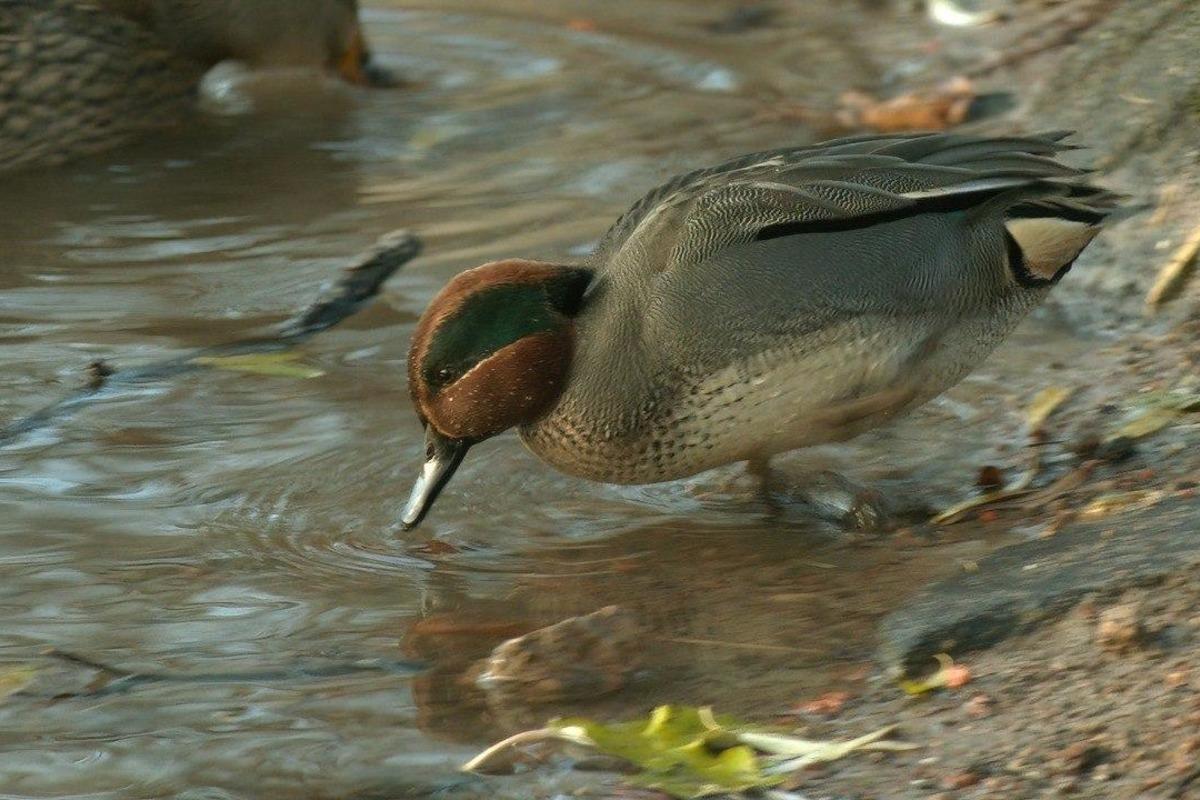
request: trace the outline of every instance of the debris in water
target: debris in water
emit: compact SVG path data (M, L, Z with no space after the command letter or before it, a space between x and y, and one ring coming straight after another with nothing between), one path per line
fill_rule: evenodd
M87 379L85 383L85 388L93 391L98 390L104 386L110 376L114 374L115 370L110 364L102 359L98 359L91 362L87 365L86 372Z
M324 371L300 362L301 355L293 351L280 351L264 353L251 353L223 356L200 356L192 359L192 363L203 366L208 366L219 369L249 373L267 376L309 379L324 376Z
M26 665L18 665L20 666L0 668L0 700L3 700L25 689L35 678L37 671L34 667Z

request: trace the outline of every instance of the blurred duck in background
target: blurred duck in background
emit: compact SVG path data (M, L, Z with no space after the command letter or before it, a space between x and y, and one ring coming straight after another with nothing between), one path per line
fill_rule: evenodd
M358 86L393 86L390 74L373 64L358 17L358 0L17 0L0 0L0 171L55 164L124 144L153 128L179 122L194 107L201 78L214 64L233 59L253 68L295 68L321 70Z

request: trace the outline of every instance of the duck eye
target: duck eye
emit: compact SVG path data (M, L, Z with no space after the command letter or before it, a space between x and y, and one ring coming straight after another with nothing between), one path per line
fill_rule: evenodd
M452 373L450 369L446 368L443 368L437 371L437 377L442 380L447 380L451 377Z

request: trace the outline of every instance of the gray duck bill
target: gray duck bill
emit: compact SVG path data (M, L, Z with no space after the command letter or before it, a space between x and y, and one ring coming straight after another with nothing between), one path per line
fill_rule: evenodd
M426 458L402 515L401 522L404 530L411 530L421 522L433 505L441 491L450 480L462 461L471 444L468 440L446 438L431 427L426 428Z

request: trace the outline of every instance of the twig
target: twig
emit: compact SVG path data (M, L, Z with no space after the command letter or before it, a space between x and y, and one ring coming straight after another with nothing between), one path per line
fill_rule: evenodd
M589 737L570 728L543 728L515 734L489 747L461 766L461 770L465 772L489 773L503 766L512 767L512 751L520 747L553 742L564 742L589 747L595 746Z
M933 517L930 522L934 524L948 524L958 521L969 511L983 506L992 505L1031 494L1033 490L1031 487L1041 468L1041 447L1033 446L1030 452L1030 462L1027 469L1012 486L967 499L944 510Z
M816 649L810 649L779 645L756 643L733 642L721 640L683 637L663 637L662 641L682 644L702 646L714 646L737 649L790 653L800 653L808 655L815 655L823 652Z
M284 323L273 335L195 350L185 355L136 367L116 370L101 360L89 365L89 380L83 387L66 397L13 422L0 429L0 446L8 443L23 435L45 428L67 417L77 409L102 399L113 389L172 377L206 368L205 363L199 359L285 350L333 326L360 310L365 303L377 294L384 281L421 251L420 240L408 231L398 231L386 235L337 280L324 288L318 299L300 314Z
M261 683L324 679L369 672L392 674L413 675L425 669L425 665L415 662L399 661L395 662L376 659L345 663L336 663L314 667L303 666L272 670L220 673L136 672L113 666L76 653L50 648L42 655L97 671L108 680L91 684L83 691L58 694L57 698L95 696L130 690L135 687L149 684L172 683Z

